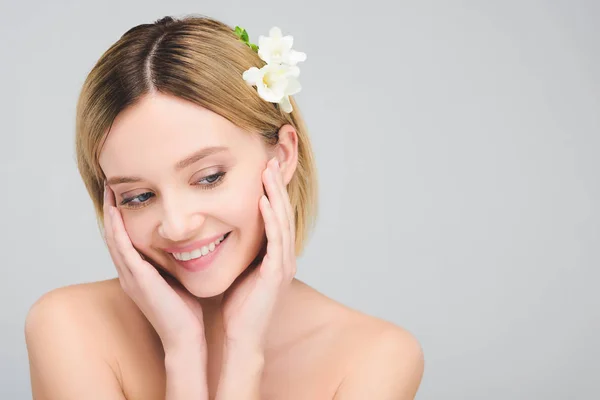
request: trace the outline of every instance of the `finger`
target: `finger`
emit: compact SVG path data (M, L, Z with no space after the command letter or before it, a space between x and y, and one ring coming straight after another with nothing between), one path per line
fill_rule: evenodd
M260 200L259 205L265 224L265 228L267 239L267 250L261 267L261 273L264 272L269 275L282 274L282 252L283 252L281 231L279 222L269 200L263 195Z
M265 174L267 192L269 201L282 227L288 232L290 227L286 209L284 193L285 189L280 186L280 181L278 177L279 173L276 160L271 160Z
M105 225L107 220L110 224L110 219L109 210L111 206L116 208L116 202L114 193L110 187L105 182L104 189L104 195L103 206Z
M274 160L271 160L268 165L265 175L268 198L269 202L279 224L282 238L282 244L284 251L282 255L282 262L286 265L288 254L287 254L290 242L289 235L289 221L287 217L284 203L281 192L278 186L277 175Z
M276 185L279 195L278 197L281 203L281 207L283 210L283 217L287 223L283 225L285 230L283 234L283 259L286 276L295 276L295 226L293 213L286 186L283 181L283 175L278 163L274 162L272 166L274 173Z
M292 248L293 253L295 254L295 218L288 192L287 188L283 180L283 174L280 168L277 168L277 172L276 174L278 185L284 205L286 211L286 215L288 219L288 223L290 235L290 244Z
M111 196L110 189L105 183L104 187L103 208L104 231L104 237L106 240L106 236L111 233L110 230L110 221L109 208L111 204L110 203L110 198Z
M159 273L153 268L146 268L145 262L140 255L135 249L126 231L119 210L113 207L111 210L113 214L112 218L114 239L117 251L123 261L125 267L134 277L139 278L143 277L147 273Z
M109 213L110 224L111 230L111 235L110 246L111 254L113 258L114 263L121 276L129 282L132 278L132 272L127 263L120 249L118 236L116 228L116 215L118 212L115 207L110 206Z
M105 184L104 202L103 206L104 216L104 237L112 259L115 266L120 277L128 278L130 274L123 266L123 261L118 252L114 237L113 221L113 217L111 213L111 207L114 208L114 196L112 190Z

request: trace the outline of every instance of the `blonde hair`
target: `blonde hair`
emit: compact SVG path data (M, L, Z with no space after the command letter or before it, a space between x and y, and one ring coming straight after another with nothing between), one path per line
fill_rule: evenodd
M280 110L279 106L261 99L254 88L250 87L242 78L242 73L253 66L261 67L265 64L252 49L240 40L231 27L212 18L201 16L188 16L181 19L166 16L152 24L143 24L130 29L102 55L85 80L78 101L76 115L76 152L78 169L93 203L98 222L103 226L103 188L105 177L99 163L99 153L114 120L119 113L139 100L145 95L156 91L189 101L220 115L246 131L260 134L266 144L273 145L278 142L278 129L288 123L296 129L298 138L298 162L296 171L288 186L288 192L295 216L296 234L296 254L301 253L310 230L315 222L317 210L317 179L312 149L305 125L294 99L290 98L294 111L288 114Z

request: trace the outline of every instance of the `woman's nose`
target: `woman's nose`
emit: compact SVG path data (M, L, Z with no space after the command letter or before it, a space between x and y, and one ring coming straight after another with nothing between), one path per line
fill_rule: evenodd
M194 238L204 222L205 216L197 210L183 211L183 207L172 207L166 210L158 231L161 236L166 239L174 242Z

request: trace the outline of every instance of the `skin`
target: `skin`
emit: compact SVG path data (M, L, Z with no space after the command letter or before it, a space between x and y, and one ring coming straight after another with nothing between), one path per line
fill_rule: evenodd
M25 330L30 362L34 399L283 399L413 399L423 374L423 357L419 343L408 331L382 320L349 309L294 278L296 267L293 214L285 188L291 179L297 166L297 134L291 125L280 127L278 145L268 148L258 136L244 131L218 115L184 100L154 93L118 115L100 155L100 164L109 182L105 197L106 241L119 278L61 288L47 293L33 305L27 317ZM210 267L193 273L181 267L165 249L227 232L231 232ZM178 161L207 146L224 148L178 170L174 168ZM138 176L140 182L116 183L117 176ZM130 204L123 204L123 199L134 199Z

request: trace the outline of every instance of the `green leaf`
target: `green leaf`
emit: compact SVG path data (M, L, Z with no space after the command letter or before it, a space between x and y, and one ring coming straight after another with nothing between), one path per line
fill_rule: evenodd
M234 31L237 36L249 47L255 52L258 52L258 46L249 42L249 36L246 30L245 29L238 26L236 26Z

